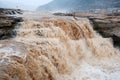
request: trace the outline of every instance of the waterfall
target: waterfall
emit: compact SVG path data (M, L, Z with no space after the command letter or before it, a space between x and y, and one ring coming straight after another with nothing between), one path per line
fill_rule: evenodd
M119 76L120 72L120 61L119 56L120 58L120 53L119 49L114 48L111 38L103 38L95 31L93 29L88 19L83 18L75 20L73 18L51 17L44 17L36 20L32 19L25 19L20 28L15 29L17 33L16 37L10 40L4 40L0 41L0 80L119 80L120 78Z

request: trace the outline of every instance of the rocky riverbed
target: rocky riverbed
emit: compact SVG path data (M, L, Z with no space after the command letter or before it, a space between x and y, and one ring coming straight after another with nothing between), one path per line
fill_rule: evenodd
M22 10L17 9L19 10L15 9L8 9L0 8L0 39L6 39L12 37L13 37L13 35L17 34L13 31L15 27L15 26L18 22L22 22L23 20L21 16L22 16Z
M120 46L120 16L105 16L107 17L102 18L104 17L94 18L89 18L92 22L95 30L101 34L102 36L106 38L111 37L113 38L114 44L116 46Z

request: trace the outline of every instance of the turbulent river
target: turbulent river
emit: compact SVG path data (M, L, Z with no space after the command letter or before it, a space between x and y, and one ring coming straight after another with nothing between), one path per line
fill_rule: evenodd
M119 49L115 48L114 47L111 38L103 38L95 31L93 29L88 19L82 18L76 20L72 18L57 17L43 16L42 17L33 19L25 18L24 22L21 23L20 27L16 27L15 31L17 32L17 36L14 38L6 40L1 40L0 43L0 80L120 80L120 53Z

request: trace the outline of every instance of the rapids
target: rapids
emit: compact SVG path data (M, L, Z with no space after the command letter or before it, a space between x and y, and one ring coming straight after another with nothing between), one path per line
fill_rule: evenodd
M16 28L17 35L15 38L7 40L1 40L0 43L0 80L120 80L120 61L119 56L120 58L120 53L119 49L114 48L111 38L102 38L98 33L94 31L88 19L82 18L76 20L72 18L54 17L40 17L42 18L34 19L25 19L23 23L21 23L21 26Z

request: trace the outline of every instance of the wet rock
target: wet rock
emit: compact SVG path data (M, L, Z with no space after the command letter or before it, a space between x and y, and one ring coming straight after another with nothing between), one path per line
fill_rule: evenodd
M113 34L112 38L113 38L114 41L114 45L117 46L119 45L120 47L120 36L117 36Z
M73 16L73 14L71 13L55 13L52 15L59 16Z
M12 15L19 14L23 14L23 11L19 9L12 9L0 8L0 15Z
M90 22L91 20L93 24L95 30L101 34L102 36L106 38L111 37L113 39L114 43L115 46L119 46L120 48L120 18L118 15L117 17L113 16L113 18L111 15L110 17L102 18L90 18Z
M18 24L18 22L22 22L23 20L23 18L16 15L18 14L22 14L22 11L21 10L9 9L0 8L0 40L3 39L7 39L12 37L16 35L16 32L14 30L16 24Z
M10 16L0 16L0 27L8 26L9 27L17 23L18 22L22 22L23 20L23 18L22 17Z

